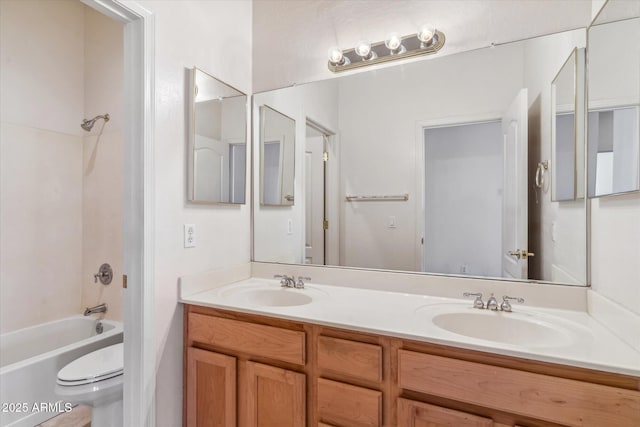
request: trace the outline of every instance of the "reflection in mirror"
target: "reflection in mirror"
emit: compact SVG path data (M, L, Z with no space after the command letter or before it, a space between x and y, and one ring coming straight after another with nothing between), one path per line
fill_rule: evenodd
M260 156L261 162L260 201L261 205L282 206L294 206L294 195L295 131L295 120L267 106L260 106Z
M245 204L246 172L246 118L247 96L241 92L200 70L195 67L191 72L191 91L189 141L188 198L190 202L210 204L220 203L237 204Z
M640 190L640 52L640 2L609 0L588 29L588 83L588 196L593 197L636 191Z
M295 199L304 201L287 210L273 210L254 203L254 261L330 265L575 284L586 284L586 199L552 203L550 192L534 187L536 164L551 157L551 82L573 49L585 46L586 31L582 29L489 48L422 60L253 95L255 105L269 105L295 119L298 140ZM331 132L310 132L304 125L312 122ZM261 165L266 153L256 151L254 167ZM324 200L324 204L312 202L314 197ZM323 157L312 154L324 149Z
M551 161L552 173L552 201L564 201L573 200L584 196L584 102L584 73L585 49L575 49L564 64L551 84L552 95L552 157Z

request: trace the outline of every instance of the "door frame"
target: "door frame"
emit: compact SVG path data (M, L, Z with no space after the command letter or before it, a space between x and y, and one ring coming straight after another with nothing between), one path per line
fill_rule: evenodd
M306 127L310 127L322 134L324 139L323 144L323 150L328 154L328 159L324 164L324 208L323 219L329 221L329 229L323 230L324 240L324 265L339 265L339 235L340 237L339 222L339 167L338 144L338 134L318 121L306 116L305 119L305 144L306 142ZM303 235L302 244L302 260L305 261L305 244ZM303 206L302 218L306 218L306 213ZM306 170L302 172L306 175Z
M123 426L128 427L155 427L156 352L155 339L154 255L155 212L154 187L155 183L154 154L155 118L155 16L135 1L115 0L80 0L86 5L111 18L124 24L124 97L125 105L124 154L124 209L123 216L124 270L127 276L127 285L123 298L124 355L123 398Z
M423 240L425 237L425 181L426 177L424 141L424 130L428 128L433 128L450 127L501 121L503 113L496 111L482 114L444 117L426 120L422 120L416 121L415 131L416 151L415 161L416 179L416 197L415 210L416 214L415 225L416 232L415 237L415 271L424 272L424 249Z

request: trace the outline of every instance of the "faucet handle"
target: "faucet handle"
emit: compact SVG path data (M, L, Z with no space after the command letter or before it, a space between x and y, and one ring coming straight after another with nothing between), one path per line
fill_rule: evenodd
M512 310L512 306L510 302L508 301L512 300L517 302L518 303L523 303L526 301L522 298L518 297L503 296L503 301L500 306L501 311L511 312Z
M313 280L309 277L298 276L298 278L297 282L295 286L296 288L300 289L304 288L304 281L308 281Z
M476 297L474 301L474 303L473 307L475 308L482 309L485 307L484 303L482 299L482 293L476 293L464 292L463 295L465 297L472 297L470 296Z
M294 279L293 278L286 275L278 274L277 274L272 277L275 279L281 279L280 282L281 287L290 287L290 283L292 283Z

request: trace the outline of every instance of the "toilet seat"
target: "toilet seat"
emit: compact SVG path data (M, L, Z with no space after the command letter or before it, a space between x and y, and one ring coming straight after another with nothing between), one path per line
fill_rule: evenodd
M68 364L59 371L57 377L57 384L64 386L79 386L105 380L119 376L123 374L123 343L108 346L85 355L75 360Z

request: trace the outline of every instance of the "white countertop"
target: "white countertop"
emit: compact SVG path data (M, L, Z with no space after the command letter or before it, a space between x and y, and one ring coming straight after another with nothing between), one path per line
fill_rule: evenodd
M640 353L614 335L586 312L513 304L513 313L494 312L472 308L472 300L467 300L387 291L308 283L304 289L283 289L277 280L251 278L234 283L218 285L212 284L212 288L190 295L181 295L180 302L184 303L262 315L408 339L412 340L585 368L640 377ZM511 317L551 328L556 341L547 343L528 341L522 331L513 330L513 343L490 341L450 332L435 325L432 320L436 315L453 311L478 315ZM293 306L266 306L252 303L245 292L265 288L311 296L312 303Z

